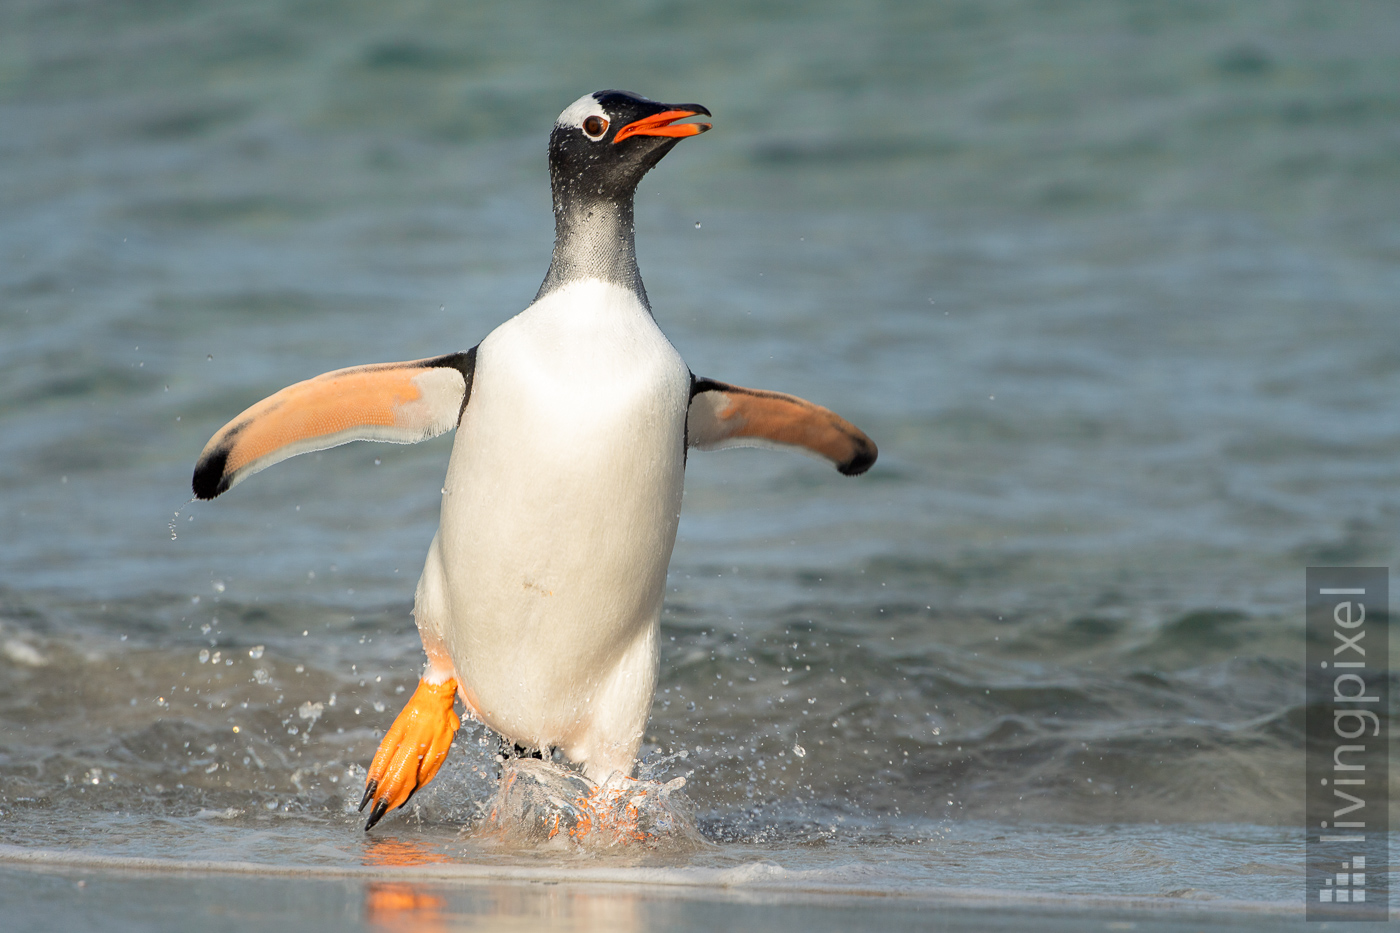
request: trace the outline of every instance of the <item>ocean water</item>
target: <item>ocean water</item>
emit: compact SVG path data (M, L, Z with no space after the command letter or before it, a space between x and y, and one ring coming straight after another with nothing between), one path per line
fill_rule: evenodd
M153 0L113 3L13 1L0 5L0 849L14 897L34 867L226 863L339 872L360 892L373 872L515 870L521 882L595 870L604 884L704 885L854 896L979 890L1089 904L1115 897L1295 910L1301 899L1303 568L1310 564L1395 565L1400 498L1400 122L1400 12L1388 3L631 3L615 5ZM532 298L553 239L543 141L559 109L604 86L708 105L715 131L683 143L641 184L637 212L639 261L658 321L697 375L798 394L838 410L877 439L881 460L859 480L803 458L752 450L693 454L662 624L661 677L645 752L661 780L682 776L709 845L688 853L503 851L471 834L492 791L495 744L465 729L443 775L367 838L352 812L370 755L416 680L422 656L408 610L434 525L451 437L411 447L357 444L280 464L213 503L188 503L191 465L208 436L251 402L334 367L466 350ZM372 898L346 909L373 921Z

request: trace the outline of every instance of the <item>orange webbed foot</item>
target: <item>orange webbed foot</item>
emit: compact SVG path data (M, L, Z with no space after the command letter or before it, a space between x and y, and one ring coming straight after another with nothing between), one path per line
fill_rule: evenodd
M370 765L366 787L359 809L374 801L365 829L367 833L388 811L404 804L416 790L431 781L444 761L461 721L453 708L457 689L455 678L439 684L422 681L383 739Z

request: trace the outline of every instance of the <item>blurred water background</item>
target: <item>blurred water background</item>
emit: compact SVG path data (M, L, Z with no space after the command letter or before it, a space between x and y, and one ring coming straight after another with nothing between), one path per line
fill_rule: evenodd
M1388 2L632 2L609 5L338 0L7 0L0 21L0 843L137 856L357 865L387 845L462 862L496 858L456 831L479 817L493 750L464 730L452 766L368 841L345 806L422 661L408 609L436 517L450 437L414 447L359 444L281 464L212 504L188 505L190 468L207 437L247 404L322 370L464 350L532 299L553 240L543 142L556 113L584 92L610 86L709 106L716 130L680 146L640 187L638 255L658 321L698 375L796 393L839 410L880 442L880 463L859 481L805 459L752 450L693 455L670 582L648 754L670 755L718 848L680 859L681 867L767 864L808 877L1022 889L1291 901L1301 889L1302 569L1309 564L1393 564L1400 502L1400 9Z

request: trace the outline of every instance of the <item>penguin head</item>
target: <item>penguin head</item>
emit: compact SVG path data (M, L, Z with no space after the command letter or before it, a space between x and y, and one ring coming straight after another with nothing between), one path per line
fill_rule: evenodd
M642 177L683 137L701 134L712 127L707 123L675 123L698 114L711 115L707 108L697 104L662 104L626 91L607 90L585 95L561 113L551 133L549 145L550 174L557 198L565 195L588 200L630 199Z

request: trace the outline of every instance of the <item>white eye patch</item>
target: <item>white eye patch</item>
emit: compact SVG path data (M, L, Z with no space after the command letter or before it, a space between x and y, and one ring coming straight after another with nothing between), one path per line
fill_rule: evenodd
M609 118L593 94L591 93L580 98L563 111L556 121L556 126L577 128L581 129L585 120L591 116L597 116L605 121L605 125Z

